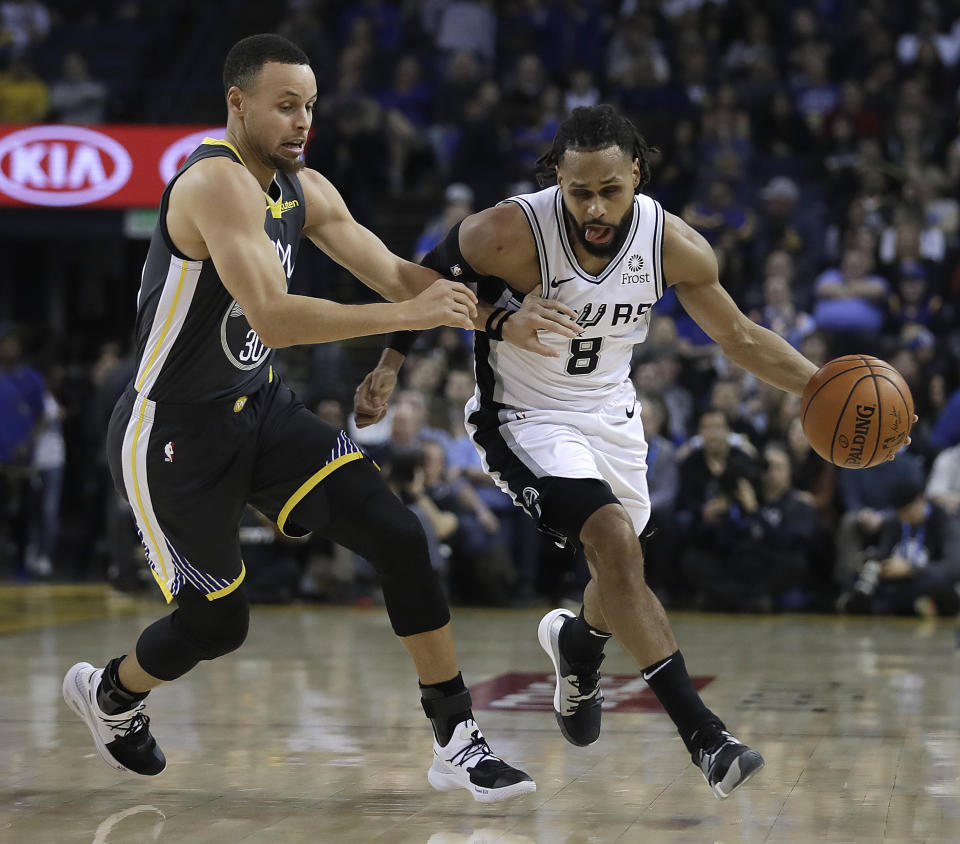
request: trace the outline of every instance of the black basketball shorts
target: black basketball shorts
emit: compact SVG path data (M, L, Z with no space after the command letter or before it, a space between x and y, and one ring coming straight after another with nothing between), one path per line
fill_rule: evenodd
M294 507L325 477L348 462L365 458L360 449L345 433L332 428L303 406L287 386L275 378L251 395L227 401L190 405L173 405L145 400L130 384L115 406L108 429L107 448L110 470L118 492L130 503L146 553L147 561L168 603L187 582L212 600L230 593L244 580L237 526L248 502L277 523L281 532L294 537L308 532L290 518Z

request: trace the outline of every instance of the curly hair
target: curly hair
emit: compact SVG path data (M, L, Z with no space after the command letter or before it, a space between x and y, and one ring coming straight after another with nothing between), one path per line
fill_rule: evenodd
M556 168L561 162L566 150L593 151L616 146L639 162L640 180L634 192L638 193L650 180L649 154L659 152L658 148L648 145L633 123L608 103L592 106L575 108L567 119L559 125L551 146L537 161L537 178L542 187L554 181Z

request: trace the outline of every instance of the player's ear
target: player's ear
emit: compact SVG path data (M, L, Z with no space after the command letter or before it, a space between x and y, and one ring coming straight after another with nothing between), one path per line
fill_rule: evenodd
M226 97L229 112L242 116L243 108L244 94L240 88L236 86L232 86L228 91Z
M633 186L635 190L639 186L640 182L640 166L638 158L634 158L632 164L632 172Z

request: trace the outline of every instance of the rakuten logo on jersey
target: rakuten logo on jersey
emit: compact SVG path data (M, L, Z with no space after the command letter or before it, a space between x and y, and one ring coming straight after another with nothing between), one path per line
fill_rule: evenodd
M44 206L76 206L97 202L115 193L124 187L130 178L133 168L131 157L122 145L108 136L92 129L63 125L47 125L27 128L10 134L0 140L0 191L21 202Z
M195 132L181 138L176 141L167 148L162 155L159 162L159 173L161 181L165 184L171 180L184 161L207 137L218 140L223 140L225 133L225 127L219 127L210 130Z

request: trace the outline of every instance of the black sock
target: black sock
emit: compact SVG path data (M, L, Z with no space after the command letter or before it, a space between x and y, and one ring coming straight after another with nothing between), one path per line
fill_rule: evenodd
M677 727L678 731L688 750L693 753L698 744L695 733L711 721L723 729L723 723L705 705L694 687L686 669L682 654L678 651L644 669L642 673L643 677Z
M421 703L427 716L430 720L438 743L443 747L449 742L455 728L461 722L473 718L470 695L462 679L462 674L458 673L454 678L440 683L427 685L420 683Z
M111 715L130 710L139 702L147 696L150 692L136 693L125 688L119 680L118 669L124 657L117 657L110 661L104 669L96 695L98 705L104 713Z
M559 636L559 644L564 656L571 664L594 663L602 656L605 645L611 637L610 633L594 627L585 620L583 606L579 615L574 619L568 619L561 629Z

